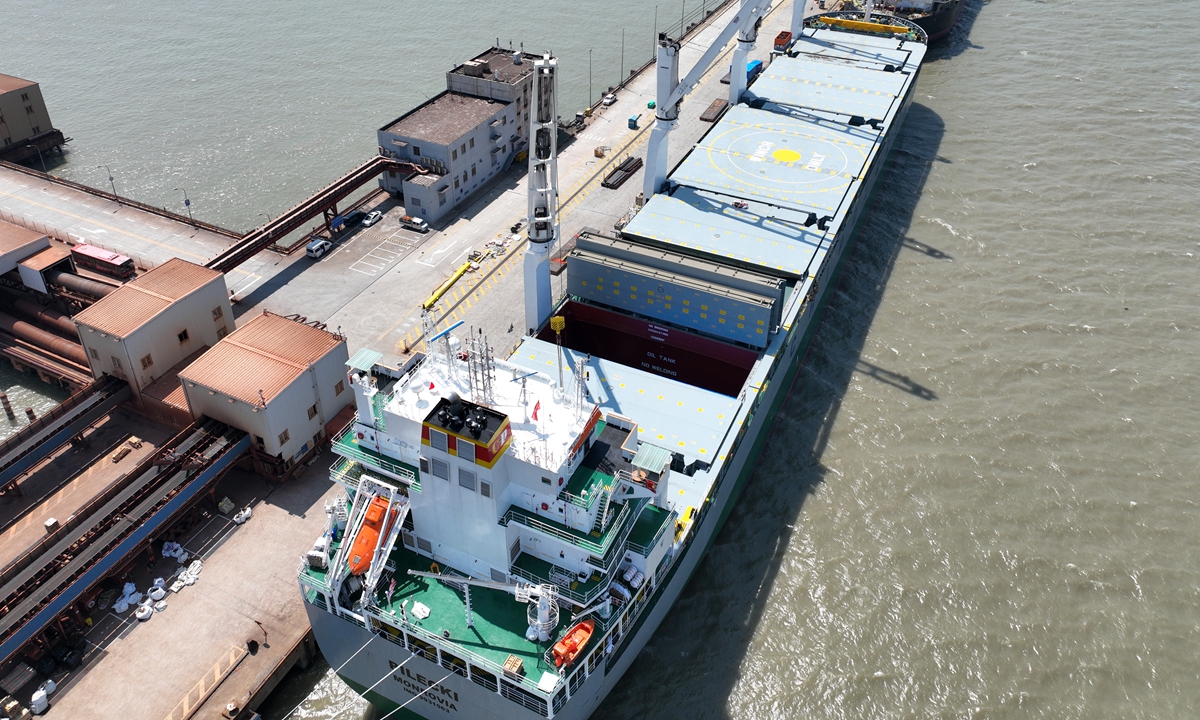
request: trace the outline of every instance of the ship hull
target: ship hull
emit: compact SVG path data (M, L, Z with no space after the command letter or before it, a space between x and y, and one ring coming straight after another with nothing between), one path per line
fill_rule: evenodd
M947 36L955 26L965 4L965 0L956 0L951 6L941 12L912 20L926 32L930 43L937 41Z
M803 317L796 319L788 342L776 361L784 370L763 391L758 408L745 433L751 441L742 443L718 485L711 504L696 523L689 543L682 549L643 612L617 647L575 690L553 717L580 720L588 718L614 687L661 624L703 559L748 481L774 421L797 376L804 354L817 330L826 307L892 161L893 153L911 102L914 78L893 126L864 184L864 190L827 258L832 270L817 299ZM319 648L340 677L351 687L386 714L405 706L390 717L433 718L459 717L498 720L530 719L547 716L529 709L396 644L381 636L374 636L358 623L305 603Z

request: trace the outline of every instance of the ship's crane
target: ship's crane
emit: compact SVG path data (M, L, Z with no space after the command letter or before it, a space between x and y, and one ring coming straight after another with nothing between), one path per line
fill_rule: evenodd
M550 249L557 238L559 228L557 158L557 59L547 53L534 62L533 96L530 102L530 139L528 180L528 243L524 260L525 304L526 325L530 334L536 333L550 314L553 302L549 269Z
M473 618L471 609L470 588L477 587L504 591L513 594L518 602L527 603L527 619L529 626L525 636L531 641L548 642L551 632L557 627L559 620L559 608L557 602L558 591L556 586L549 584L533 585L529 584L488 581L461 576L440 574L409 569L408 575L435 579L452 586L459 586L464 591L466 607L466 624L468 628L473 627ZM536 598L537 603L530 602Z
M659 35L657 55L657 79L655 121L648 144L644 184L644 196L648 201L652 195L660 191L665 181L668 167L668 136L677 124L680 103L687 94L694 89L735 33L738 37L730 77L730 105L737 104L746 86L746 58L756 39L758 22L769 8L771 0L741 0L741 7L729 24L725 27L681 82L679 78L679 62L680 42L668 38L664 32ZM805 0L792 0L802 4Z

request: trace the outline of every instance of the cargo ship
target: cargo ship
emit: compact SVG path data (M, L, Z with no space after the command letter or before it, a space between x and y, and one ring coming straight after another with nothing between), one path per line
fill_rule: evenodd
M485 335L456 325L426 337L425 353L394 369L368 348L349 358L346 382L356 401L356 417L334 440L331 476L346 492L328 507L329 524L297 569L299 585L318 645L336 673L388 717L520 719L588 717L615 686L674 605L745 486L887 168L911 101L926 47L924 31L903 19L873 24L821 16L811 19L701 138L620 232L582 231L567 256L565 292L507 357L495 357ZM531 225L541 227L553 216L531 203ZM530 162L550 156L538 131ZM531 165L531 189L542 181Z
M901 18L915 23L925 31L930 43L943 39L949 34L957 22L967 0L899 0L895 2L873 2L872 15L879 20L886 20L889 16ZM840 11L862 13L867 3L866 0L831 0L825 4L830 12Z

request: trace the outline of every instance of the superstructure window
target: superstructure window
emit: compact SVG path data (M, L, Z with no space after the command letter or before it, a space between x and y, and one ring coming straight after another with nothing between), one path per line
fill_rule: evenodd
M339 380L335 387L335 395L340 395L344 391L345 387L344 381Z
M470 138L469 141L469 147L473 149L475 145L474 138Z
M189 337L188 331L185 329L176 335L178 339L181 344L187 341Z
M452 153L452 160L457 160L458 158L458 150L453 148Z
M153 365L152 354L148 354L140 360L142 368L146 369Z
M120 359L115 356L111 356L112 361L114 369L121 370L122 366Z
M460 439L457 443L457 453L459 458L465 462L474 463L476 456L474 444Z
M99 360L99 356L97 350L94 348L89 348L89 353L93 359Z
M290 434L289 430L285 429L278 437L279 443L281 445L286 444L290 439Z
M480 494L484 497L491 498L492 496L492 490L490 482L486 481L480 481L479 490Z
M431 473L436 477L447 480L449 479L449 466L447 462L436 458L431 458Z
M458 469L458 480L461 487L468 489L474 492L476 488L477 476L475 472L461 468Z
M212 310L212 316L214 320L220 319L223 315L223 309L219 306Z
M414 156L419 156L421 155L419 147L414 145L412 149L413 149L413 152Z
M308 409L308 417L310 420L314 418L318 412L316 403Z
M443 452L447 452L447 434L441 431L430 429L429 433L430 439L430 447Z

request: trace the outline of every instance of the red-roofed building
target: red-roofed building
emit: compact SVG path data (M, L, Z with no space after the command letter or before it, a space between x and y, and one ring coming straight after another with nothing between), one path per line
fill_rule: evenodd
M260 462L260 469L277 476L285 474L295 463L303 461L325 438L325 425L353 400L353 393L347 391L344 366L348 359L345 338L325 330L268 312L243 324L178 374L193 417L208 416L252 433L254 453Z

